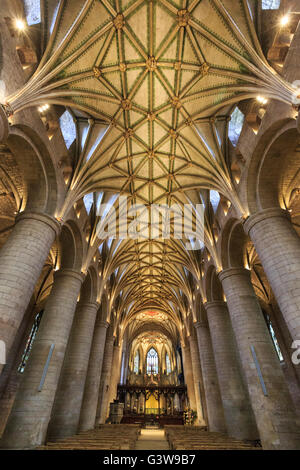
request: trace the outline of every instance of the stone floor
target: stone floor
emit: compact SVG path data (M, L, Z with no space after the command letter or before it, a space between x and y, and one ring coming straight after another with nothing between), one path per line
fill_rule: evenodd
M148 428L149 429L142 429L138 440L135 448L137 450L169 450L169 446L165 436L164 430Z

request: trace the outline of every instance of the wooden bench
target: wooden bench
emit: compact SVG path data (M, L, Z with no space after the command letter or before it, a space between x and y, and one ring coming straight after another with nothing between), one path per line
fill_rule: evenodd
M255 443L236 439L230 437L219 433L209 433L205 428L198 426L166 426L165 431L166 437L172 450L257 450L260 449L253 444Z
M101 425L96 428L97 429L81 432L76 435L55 442L51 442L37 448L39 450L132 450L135 448L135 444L141 431L140 426L132 425L109 425Z

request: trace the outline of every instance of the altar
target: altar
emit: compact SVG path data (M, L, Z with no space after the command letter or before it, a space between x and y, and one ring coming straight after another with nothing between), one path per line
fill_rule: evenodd
M183 424L183 411L188 405L186 385L162 386L152 383L144 386L130 385L118 385L118 398L119 402L124 403L124 413L122 423L136 423L145 424L150 422L157 423L162 426L166 424Z

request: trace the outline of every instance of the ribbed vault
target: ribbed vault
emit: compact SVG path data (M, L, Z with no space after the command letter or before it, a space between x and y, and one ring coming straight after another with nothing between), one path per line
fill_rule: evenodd
M76 117L78 135L74 169L65 203L57 212L63 221L75 203L87 194L94 193L94 228L89 240L91 248L84 267L86 269L95 249L104 240L100 235L96 210L99 193L127 195L131 203L145 204L146 210L153 204L169 205L201 202L200 190L216 190L232 203L241 217L248 213L240 201L228 166L227 141L229 116L233 105L242 100L253 98L260 94L290 104L294 103L298 92L271 68L264 56L256 34L255 23L257 2L242 0L62 0L58 1L44 0L45 51L38 68L25 86L6 100L5 108L9 116L23 109L43 103L64 105L72 108ZM152 240L141 233L137 240L123 241L106 250L103 259L102 274L105 280L110 279L110 287L120 321L139 318L145 310L160 309L179 327L180 315L186 314L190 307L184 303L182 294L192 303L192 292L186 271L191 272L200 286L201 272L197 255L186 251L183 240ZM204 242L218 263L217 255L214 251L214 235L207 224Z

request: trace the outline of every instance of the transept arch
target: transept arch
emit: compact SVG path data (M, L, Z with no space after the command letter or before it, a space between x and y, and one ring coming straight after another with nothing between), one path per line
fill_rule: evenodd
M83 244L82 235L78 227L74 221L70 220L63 225L60 236L60 269L71 269L78 270L79 273L81 270L83 258Z
M54 216L56 210L58 194L57 176L48 149L42 140L33 129L23 125L15 125L10 128L10 132L7 141L7 145L13 154L22 172L24 183L25 184L22 196L22 203L19 210L23 210L40 212L44 212Z
M248 194L249 209L251 214L261 210L277 207L284 209L288 208L293 190L298 189L300 184L298 167L299 139L299 134L297 130L295 120L286 118L275 122L261 137L254 151L248 172L247 190Z
M221 250L222 268L224 269L232 267L245 267L245 257L246 247L248 239L243 228L242 223L238 220L233 218L228 221L223 229L220 242L221 244Z

